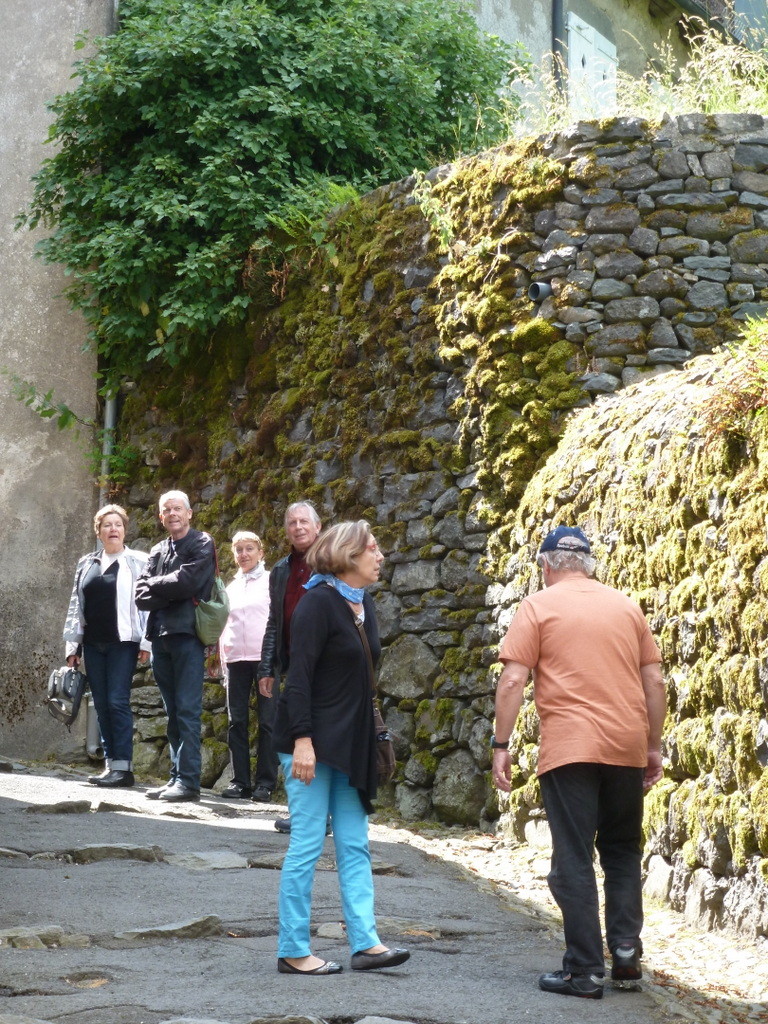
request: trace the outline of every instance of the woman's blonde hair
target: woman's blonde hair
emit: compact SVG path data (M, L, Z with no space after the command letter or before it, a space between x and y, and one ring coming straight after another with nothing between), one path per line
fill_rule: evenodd
M239 531L232 537L231 544L233 551L236 543L247 540L255 542L263 551L264 549L263 543L258 535L250 531Z
M322 532L307 552L306 560L310 568L318 573L336 575L355 568L357 557L362 554L372 538L371 529L367 521L359 520L354 522L344 522L337 524Z
M122 507L116 504L108 504L98 510L94 517L94 529L97 536L98 536L103 519L110 514L115 514L119 515L126 530L128 526L128 514Z

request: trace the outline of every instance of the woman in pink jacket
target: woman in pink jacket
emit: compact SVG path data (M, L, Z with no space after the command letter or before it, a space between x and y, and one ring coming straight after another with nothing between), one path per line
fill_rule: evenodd
M238 568L237 575L227 588L230 604L230 614L220 641L220 650L225 667L229 724L228 740L233 778L221 795L226 798L250 798L257 802L269 802L276 783L278 759L272 745L273 700L258 693L257 681L262 642L269 611L269 573L265 570L263 545L256 534L242 530L233 536L232 549ZM249 728L250 696L256 685L258 704L258 738L255 780L251 786Z

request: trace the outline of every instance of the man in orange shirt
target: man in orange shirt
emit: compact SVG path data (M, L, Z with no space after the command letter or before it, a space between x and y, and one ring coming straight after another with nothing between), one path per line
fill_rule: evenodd
M643 922L641 872L643 793L662 777L660 745L666 705L660 653L640 607L619 592L592 579L595 563L587 537L579 528L560 526L545 537L537 557L546 589L523 599L502 643L499 658L503 664L496 695L496 735L493 739L493 781L505 793L511 789L511 760L508 747L530 673L534 676L534 698L540 718L540 748L537 772L552 838L552 859L548 882L563 917L566 946L562 970L540 975L541 990L585 998L602 999L605 969L593 854L596 845L604 874L606 941L612 956L611 977L616 983L634 987L642 975L640 934Z

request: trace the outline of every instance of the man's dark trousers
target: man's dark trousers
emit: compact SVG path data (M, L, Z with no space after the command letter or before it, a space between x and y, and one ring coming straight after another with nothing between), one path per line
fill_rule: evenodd
M566 946L562 969L573 974L604 973L603 943L593 857L596 845L604 875L606 942L611 953L621 943L638 944L643 921L641 870L643 798L643 769L590 763L576 763L562 766L540 775L539 780L553 844L552 863L548 881L551 892L562 913Z
M167 731L171 761L170 781L179 781L185 788L200 791L201 755L201 721L204 666L204 647L197 637L186 634L169 634L155 638L152 642L152 665L155 678L163 700L168 719Z

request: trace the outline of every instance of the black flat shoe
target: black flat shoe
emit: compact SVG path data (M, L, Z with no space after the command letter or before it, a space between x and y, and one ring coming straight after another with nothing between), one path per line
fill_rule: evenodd
M252 791L250 788L244 787L236 783L231 783L219 794L222 798L229 799L248 799L252 796Z
M307 975L323 975L340 973L343 969L341 965L332 961L326 961L316 968L311 970L302 970L290 964L283 958L278 958L278 972L284 974Z
M351 958L351 968L356 971L373 970L398 966L408 960L411 952L403 948L391 948L376 954L361 952L353 954Z
M603 975L590 974L576 975L561 970L543 974L539 978L539 987L542 991L591 999L603 999L604 979Z
M134 786L134 776L131 771L113 770L107 774L96 779L95 785L102 788L129 788Z

